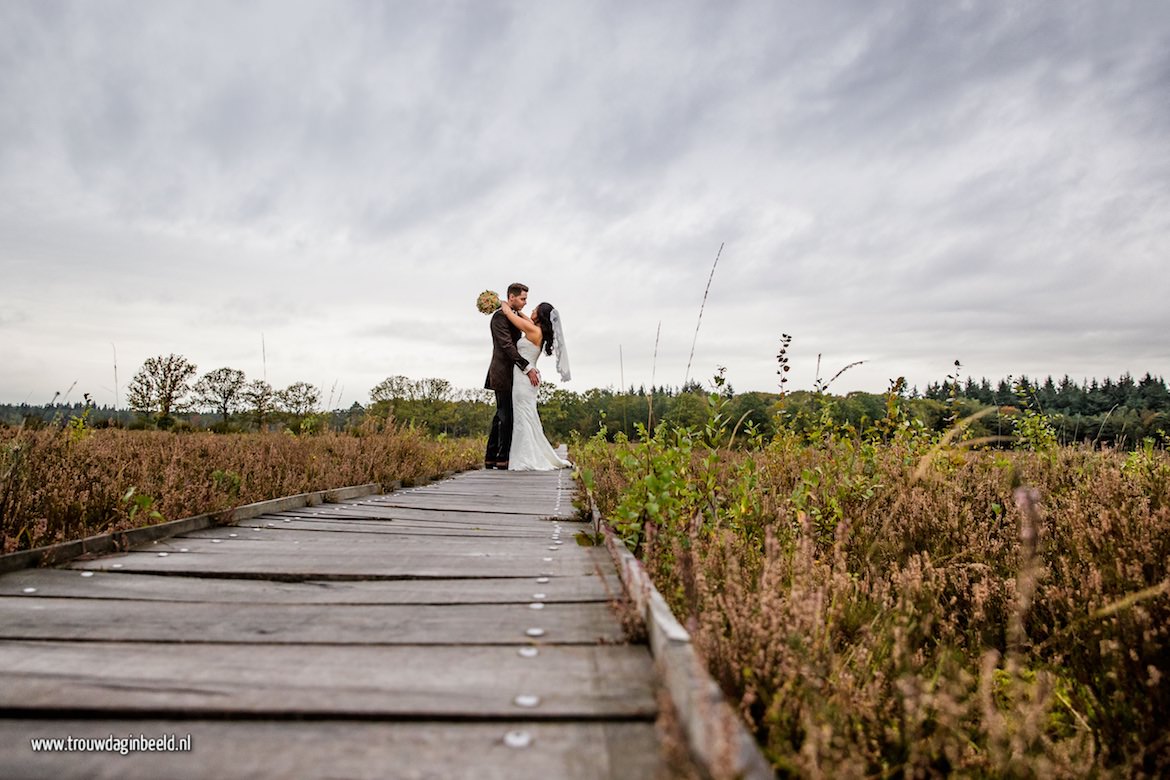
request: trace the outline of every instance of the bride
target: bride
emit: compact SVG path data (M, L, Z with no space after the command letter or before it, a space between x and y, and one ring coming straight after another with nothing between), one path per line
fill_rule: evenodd
M551 470L573 466L570 462L562 459L557 455L544 433L537 409L537 391L526 374L521 373L518 367L513 366L513 429L508 470ZM521 330L522 335L515 345L522 356L534 367L542 351L549 355L556 354L556 365L563 381L568 381L571 377L559 312L546 302L538 305L530 318L506 305L501 307L511 323Z

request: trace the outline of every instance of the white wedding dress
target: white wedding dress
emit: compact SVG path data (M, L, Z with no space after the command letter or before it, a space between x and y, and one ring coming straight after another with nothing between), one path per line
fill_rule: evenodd
M551 470L571 467L573 463L559 458L544 433L537 409L537 388L533 387L527 374L521 372L517 366L513 366L513 431L509 461L509 471ZM522 335L515 343L520 355L528 361L530 369L535 366L542 352L538 347Z

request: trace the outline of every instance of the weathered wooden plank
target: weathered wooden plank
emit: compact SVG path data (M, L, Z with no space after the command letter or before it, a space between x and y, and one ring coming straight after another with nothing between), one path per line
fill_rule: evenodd
M401 505L388 505L376 507L355 507L293 510L280 515L293 517L384 520L409 520L421 522L435 522L476 523L497 526L518 526L547 525L549 519L564 522L578 522L580 518L556 517L537 513L527 514L506 513L487 511L469 512L465 510L450 511Z
M547 603L563 603L585 601L604 601L623 597L622 585L613 572L605 572L601 575L552 577L542 584L539 577L478 579L275 582L257 579L200 578L105 572L86 572L93 576L82 577L83 572L65 569L29 569L0 578L0 595L24 595L24 588L36 587L36 595L45 598L65 597L222 603L311 604L433 604L528 603L537 600L534 594L543 594Z
M431 551L448 553L490 555L535 553L551 546L565 549L552 551L562 554L584 555L566 532L554 539L548 531L541 536L517 537L498 537L486 531L479 534L453 535L438 537L419 535L383 535L373 538L348 533L302 532L279 524L266 527L253 526L233 528L228 532L200 533L158 541L135 551L176 553L180 551L218 553L261 550L268 554L284 553L302 555L323 553L382 556Z
M383 495L364 503L381 504L407 498L420 498L444 496L481 499L492 503L515 503L520 504L544 501L552 503L570 500L576 495L574 491L548 487L533 489L525 489L514 484L504 485L494 488L486 485L464 486L449 483L438 487L411 491L400 491Z
M85 711L93 715L180 712L187 716L300 716L430 718L588 717L651 718L656 712L651 659L643 648L619 645L542 646L535 657L523 657L514 646L336 646L327 650L307 645L65 642L4 642L0 644L0 712L32 716L43 711ZM533 708L517 706L518 695L535 695L541 701Z
M266 515L269 519L275 516L325 520L334 519L340 520L365 519L373 521L412 521L428 523L469 524L503 527L527 528L532 527L546 527L552 523L546 515L523 515L486 512L446 511L399 506L387 506L378 508L364 507L360 509L340 509L333 507L297 510ZM581 522L577 516L556 518L559 522L566 523Z
M528 480L535 482L556 484L560 482L568 486L573 486L572 469L560 469L552 471L515 471L487 469L474 469L455 475L450 480L444 480L444 484L457 484L467 481L479 480L493 482L498 481L517 482Z
M395 492L415 493L444 492L466 492L473 489L488 493L574 493L578 492L576 485L571 479L564 479L529 473L490 474L482 472L470 472L464 477Z
M486 485L480 485L473 489L461 490L455 482L443 484L442 489L429 489L414 491L402 491L382 496L365 503L370 506L419 506L437 509L448 508L465 511L490 511L514 514L540 514L544 513L569 514L576 511L573 506L574 492L567 490L547 489L536 491L521 491L517 485L506 485L494 490Z
M664 776L653 723L544 723L517 721L494 723L376 723L357 721L239 722L208 720L37 720L0 719L0 764L9 778L92 778L99 780L242 778L333 778L410 780L554 778L568 780L638 779ZM124 756L112 752L33 753L29 739L36 737L123 737L131 736L191 735L191 752L141 752ZM509 733L526 733L531 741L526 748L509 747L504 738Z
M315 553L311 556L278 553L268 554L258 548L259 542L245 542L250 546L233 551L228 543L217 545L214 553L193 552L173 554L163 558L152 552L133 552L73 563L70 568L87 570L267 578L286 581L314 579L468 578L562 576L591 574L602 567L612 568L604 551L594 548L581 548L585 554L563 554L544 549L486 555L433 551L396 554L387 551L361 555Z
M577 492L577 487L568 471L548 473L522 472L502 472L494 470L480 470L465 473L457 477L432 484L399 490L395 493L408 493L457 492L471 487L486 492L491 491L517 493L524 492L573 493Z
M554 526L549 523L519 527L500 528L488 525L470 523L458 525L419 522L358 519L344 520L340 519L290 518L277 516L254 520L231 528L235 530L261 527L289 531L318 532L324 539L326 534L338 534L356 540L365 538L354 534L374 534L386 536L473 537L480 538L491 537L505 539L547 539L554 531ZM225 535L220 529L215 528L188 534L177 535L172 538L212 538ZM561 525L561 532L577 530L577 526ZM365 539L372 544L382 543Z
M364 538L356 535L361 534L378 535L388 537L406 536L427 537L437 540L447 537L466 537L483 538L488 536L501 539L519 539L548 538L549 531L548 527L525 529L500 529L469 524L453 527L449 525L420 523L355 520L313 520L278 521L276 527L310 533L344 533L352 539ZM211 533L203 535L212 538L218 534ZM185 534L173 538L191 538ZM246 525L233 528L249 528L254 526Z
M424 644L428 645L525 644L533 641L525 632L531 628L543 629L542 641L560 643L622 642L625 636L611 609L603 603L547 604L537 610L524 605L284 605L220 604L0 596L0 639L58 639L123 641L253 642L323 644Z
M508 514L519 516L568 518L576 514L576 510L570 505L557 507L551 504L540 505L530 502L522 504L499 502L494 503L477 501L473 499L450 498L442 496L425 497L417 496L386 502L383 506L457 512L488 512Z
M570 500L577 495L576 491L541 487L527 488L511 484L498 484L489 486L472 484L443 483L443 485L414 491L401 491L391 494L382 495L369 501L349 502L354 505L378 504L402 496L430 496L437 495L457 497L472 497L478 499L522 502L530 499L558 501Z
M527 489L515 484L500 485L495 487L484 484L476 485L459 485L455 483L445 483L436 487L411 491L402 491L381 495L361 503L375 505L387 503L406 498L421 498L443 496L470 498L496 503L515 503L520 504L545 501L552 503L572 500L577 492L551 486Z
M488 485L525 486L533 488L576 490L576 484L572 479L570 471L560 470L553 472L513 471L504 471L477 469L476 470L464 472L449 479L403 489L410 491L458 488L468 483L475 483Z

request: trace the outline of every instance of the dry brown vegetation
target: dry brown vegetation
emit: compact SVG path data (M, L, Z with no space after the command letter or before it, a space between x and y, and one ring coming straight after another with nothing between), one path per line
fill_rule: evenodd
M703 445L704 433L660 434L647 443L585 443L576 454L603 512L638 553L679 617L688 623L711 671L735 703L781 775L834 777L975 775L1024 777L1165 776L1170 770L1170 456L1151 445L1134 453L1056 447L1040 452L970 451L906 429L885 439L822 431L815 440L784 432L746 452Z
M412 482L477 464L482 454L482 440L436 441L413 429L368 430L358 435L333 433L302 437L285 434L178 434L160 431L92 430L72 427L61 430L0 429L0 512L4 553L100 533L226 509L243 504L300 493L366 483Z

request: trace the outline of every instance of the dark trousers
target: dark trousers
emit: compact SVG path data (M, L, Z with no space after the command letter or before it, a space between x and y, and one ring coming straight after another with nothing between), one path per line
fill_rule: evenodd
M512 394L510 386L506 391L495 390L497 409L493 418L485 455L485 464L503 463L509 461L512 437L513 423Z

